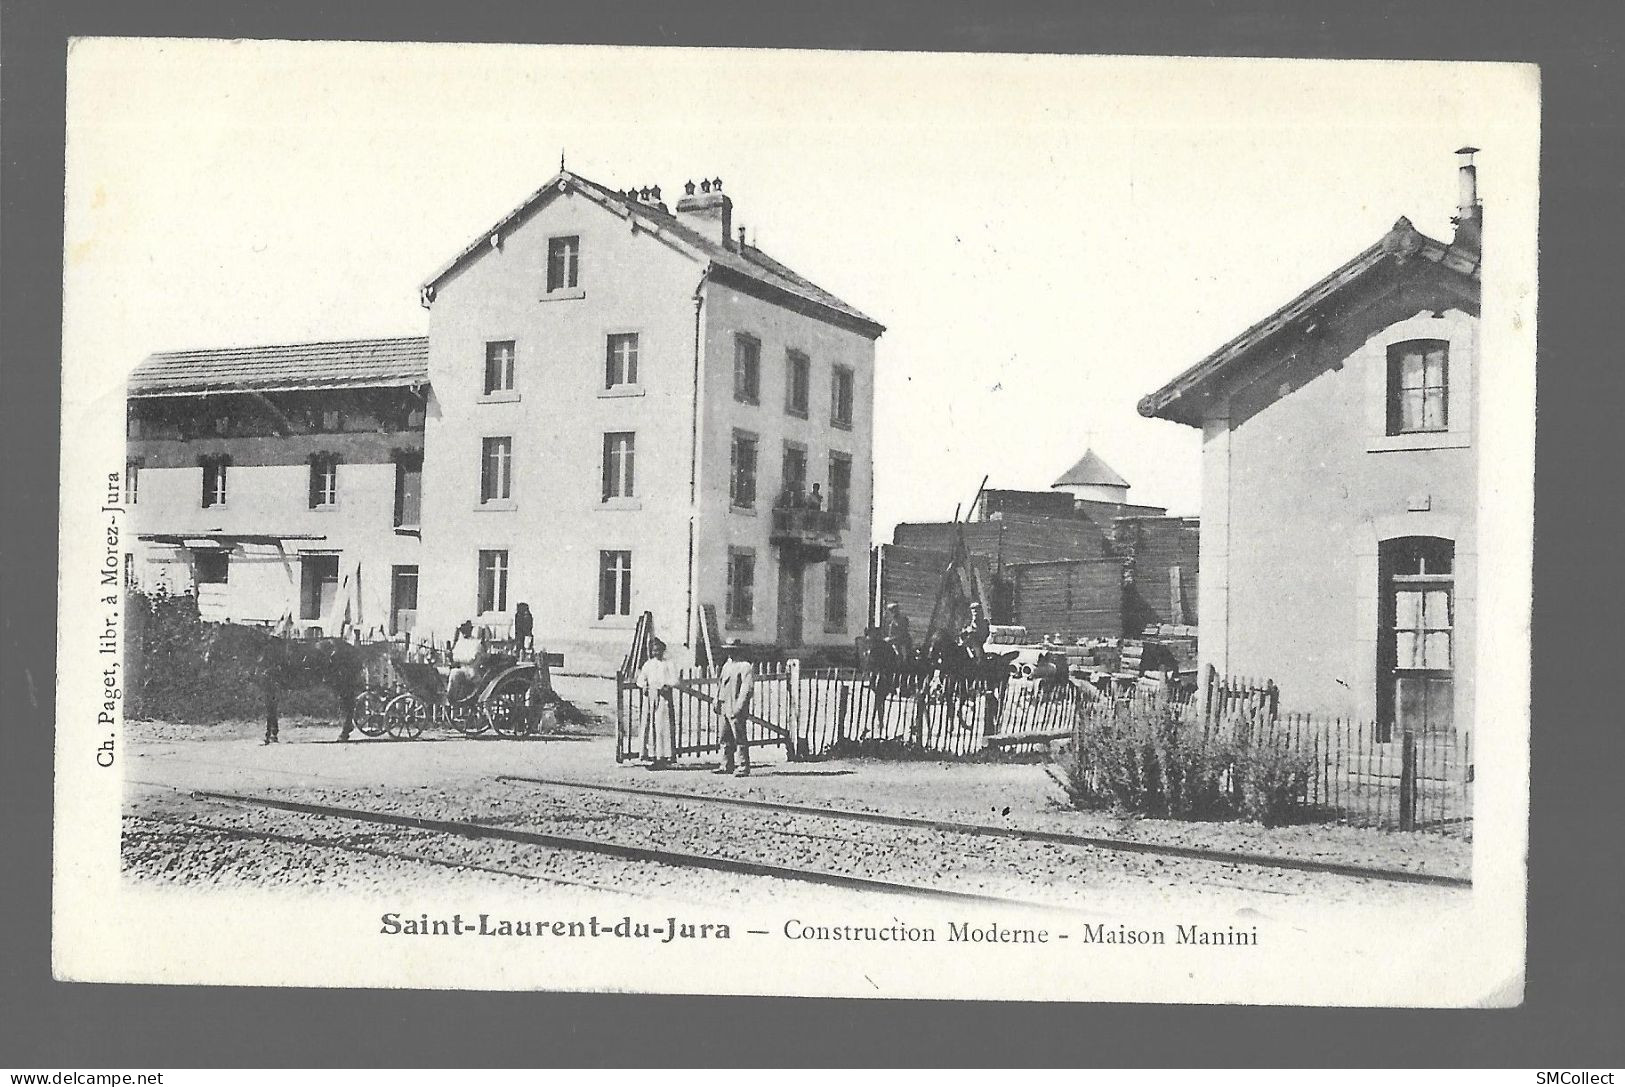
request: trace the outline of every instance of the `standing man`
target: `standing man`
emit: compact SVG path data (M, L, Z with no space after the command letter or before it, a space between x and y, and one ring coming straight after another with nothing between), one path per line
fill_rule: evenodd
M740 641L731 638L723 647L725 662L720 672L718 688L714 704L717 713L722 718L720 731L723 765L712 773L744 777L750 775L750 756L746 730L755 676L753 665L741 655ZM735 769L735 749L739 753L739 769Z
M912 662L913 645L909 621L900 604L894 601L888 604L883 636L885 641L891 645L897 657L898 667L906 667Z
M533 648L534 619L528 604L520 601L516 606L513 624L513 631L515 654L523 660Z
M665 643L656 638L650 644L651 657L637 670L636 683L645 693L648 707L643 740L643 753L650 769L668 769L674 764L676 747L674 689L679 680L678 670L673 663L665 659Z
M979 661L983 659L985 654L985 644L990 634L990 625L982 610L982 606L979 601L973 601L969 604L970 621L961 631L960 640L969 655L975 660Z

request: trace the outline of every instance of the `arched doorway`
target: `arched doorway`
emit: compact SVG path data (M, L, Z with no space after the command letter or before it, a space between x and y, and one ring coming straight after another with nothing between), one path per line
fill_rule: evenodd
M1385 743L1398 733L1447 733L1453 729L1455 628L1454 541L1434 537L1416 536L1385 540L1379 545L1379 621L1377 685L1377 739Z

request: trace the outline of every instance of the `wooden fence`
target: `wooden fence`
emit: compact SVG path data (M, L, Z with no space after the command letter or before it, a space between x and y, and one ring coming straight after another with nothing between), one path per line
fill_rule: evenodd
M759 669L746 734L751 747L782 746L791 760L882 753L923 757L1036 757L1089 733L1117 732L1149 716L1237 744L1270 745L1301 757L1306 769L1297 800L1306 817L1401 829L1466 829L1472 817L1472 755L1469 733L1402 734L1386 739L1370 721L1281 712L1275 685L1211 676L1194 697L1181 699L1144 685L1118 692L1102 692L1082 682L1051 684L1029 679L955 680L928 673L860 674L850 669L801 669L793 662ZM652 728L672 728L678 757L703 755L720 750L720 722L711 702L716 681L700 668L680 671L669 714L638 686L622 678L617 685L616 761L640 758L652 750Z

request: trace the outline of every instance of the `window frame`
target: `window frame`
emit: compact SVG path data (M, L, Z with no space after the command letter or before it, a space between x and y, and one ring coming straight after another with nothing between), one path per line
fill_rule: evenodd
M507 548L483 548L478 550L477 563L477 578L476 615L506 614L511 575L511 554Z
M490 507L513 501L513 482L514 440L512 435L492 435L482 437L480 460L480 505Z
M144 465L143 458L127 458L125 465L125 472L123 492L125 505L134 507L139 504L140 472Z
M725 625L726 629L745 630L754 629L756 552L754 548L730 546L728 551L725 592ZM738 570L739 561L747 563L749 576L745 585L741 586ZM739 608L742 598L745 608Z
M606 333L605 378L605 390L637 386L640 382L639 367L641 351L641 334L636 329ZM628 344L630 349L625 359L617 360L616 353L617 340Z
M851 511L852 475L854 464L853 454L838 450L831 450L828 455L826 509L844 524L850 521ZM844 465L845 469L846 485L839 489L836 485L836 465ZM841 499L837 503L837 495Z
M498 397L516 391L517 343L515 339L489 340L485 342L485 362L482 388L484 397ZM499 383L493 386L493 375L499 379ZM506 347L506 354L501 353Z
M1419 337L1390 343L1386 350L1385 399L1385 437L1399 437L1448 433L1451 429L1450 394L1450 343L1447 339ZM1406 394L1413 391L1420 393L1419 425L1405 426ZM1421 359L1422 384L1413 390L1404 385L1406 360ZM1435 352L1440 356L1438 384L1429 384L1428 360ZM1429 403L1438 403L1440 422L1436 427L1425 425Z
M762 343L759 337L745 332L735 332L734 337L733 393L735 402L755 406L760 405L761 379L761 351Z
M781 446L780 485L779 497L775 501L775 508L780 508L784 499L789 498L791 503L799 502L804 504L810 488L809 480L811 463L810 450L805 443L788 439L784 439ZM791 480L789 469L793 457L800 460L799 488L792 494L790 486Z
M730 509L754 511L760 494L760 436L756 433L735 428L732 433L730 443L729 502ZM750 446L749 485L748 501L740 501L742 491L741 482L744 475L740 455L741 442Z
M786 351L785 414L804 419L810 418L810 397L812 366L811 358L806 352L791 347ZM797 380L798 373L800 377L799 386ZM799 391L799 405L796 399Z
M579 289L581 247L579 234L550 236L548 240L546 275L546 292L550 293ZM563 267L555 267L558 261L563 261Z
M316 511L328 511L336 509L339 504L338 467L340 460L336 454L322 453L311 456L309 464L310 472L308 484L309 509Z
M224 507L228 505L230 490L228 477L231 460L230 455L217 455L200 458L200 465L202 469L202 489L200 497L200 508L211 508Z
M603 433L601 488L601 501L605 503L617 500L627 500L636 498L635 477L636 447L636 431L616 431ZM617 456L616 439L623 439L619 465L614 463Z
M422 509L423 458L422 452L401 452L394 457L395 469L394 498L392 517L392 527L399 529L417 529L421 527ZM406 520L408 491L406 487L406 479L414 473L418 479L415 497L416 517L411 520Z
M598 621L623 619L633 615L633 552L629 549L600 549L597 616Z
M831 426L838 429L849 430L853 429L855 413L856 387L856 376L854 367L837 364L832 367L831 402ZM843 416L842 409L842 378L846 380L846 393Z

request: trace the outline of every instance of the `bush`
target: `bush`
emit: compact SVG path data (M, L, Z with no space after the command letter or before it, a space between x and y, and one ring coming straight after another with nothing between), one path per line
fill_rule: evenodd
M1112 810L1141 816L1193 820L1219 820L1238 816L1271 826L1286 822L1299 811L1309 768L1307 759L1272 743L1257 744L1212 736L1182 720L1177 707L1165 703L1134 706L1121 717L1082 729L1046 769L1077 810Z
M130 590L126 596L126 661L128 681L124 714L130 719L157 719L184 723L233 719L263 720L265 713L263 691L237 660L203 662L204 623L199 616L196 598L191 594ZM335 719L339 709L334 694L323 687L279 692L279 715L285 717L307 715Z

